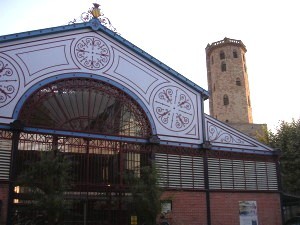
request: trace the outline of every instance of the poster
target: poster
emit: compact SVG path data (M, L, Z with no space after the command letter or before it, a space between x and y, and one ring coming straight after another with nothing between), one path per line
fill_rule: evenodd
M170 213L172 209L172 201L168 201L164 200L166 201L161 201L161 213L164 214Z
M240 225L258 225L257 212L257 206L256 201L239 201L239 209Z

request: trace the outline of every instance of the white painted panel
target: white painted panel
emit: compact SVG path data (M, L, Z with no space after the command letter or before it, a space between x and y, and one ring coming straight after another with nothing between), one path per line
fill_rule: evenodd
M41 72L46 69L59 66L66 65L68 64L68 62L65 55L65 46L61 45L62 46L55 46L51 48L37 49L32 51L20 53L18 55L27 67L29 74L29 76L32 76L38 72Z
M48 78L59 79L60 75L73 74L82 74L89 75L95 78L108 79L116 82L119 88L128 90L139 98L147 109L154 121L157 134L161 141L170 142L176 142L188 144L200 144L203 142L202 133L202 103L201 93L190 87L149 60L145 58L101 32L88 31L88 29L80 30L54 34L34 38L15 41L10 45L6 43L0 46L1 52L5 58L5 63L8 62L14 69L15 90L11 96L5 103L5 108L0 106L0 123L7 123L11 122L13 113L19 100L31 87ZM170 104L166 104L164 110L169 110L170 116L167 123L158 108L158 104L161 103L161 93L169 89L178 94L176 99Z
M210 142L213 147L220 148L226 148L231 150L233 149L241 151L260 151L273 152L274 150L268 146L263 144L256 140L232 128L226 124L219 121L210 116L205 114L205 126L206 140Z
M144 93L147 93L148 88L158 79L153 76L144 69L133 63L125 59L126 58L119 57L117 69L116 67L115 72L121 76L125 79L126 79L136 86L137 90L138 89Z

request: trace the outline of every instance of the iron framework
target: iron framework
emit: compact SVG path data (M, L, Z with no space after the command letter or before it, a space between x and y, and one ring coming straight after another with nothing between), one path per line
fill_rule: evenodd
M151 135L151 129L145 113L137 103L129 96L122 91L104 82L91 79L77 78L75 79L65 79L46 85L34 93L28 98L20 112L19 119L23 122L25 126L60 130L75 131L111 135L149 138Z

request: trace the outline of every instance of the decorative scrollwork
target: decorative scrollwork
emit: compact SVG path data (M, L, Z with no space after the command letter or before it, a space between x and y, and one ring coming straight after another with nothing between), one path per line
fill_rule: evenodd
M5 59L0 57L0 107L2 107L9 103L11 101L12 101L16 94L18 90L19 86L19 82L18 75L15 69L11 64L10 62Z
M181 94L180 97L178 104L178 105L180 108L184 108L188 110L192 109L191 108L191 105L189 101L186 97L186 95Z
M5 76L11 76L13 74L13 70L12 69L8 67L8 64L4 64L1 60L0 63L0 77Z
M93 9L92 8L87 11L88 12L83 12L80 17L81 18L73 19L73 20L69 22L69 24L73 24L83 22L88 22L93 19L92 13L91 13ZM114 32L120 35L117 31L117 30L112 24L110 20L107 17L106 18L102 12L101 15L97 18L103 26L104 26Z
M170 114L170 110L167 110L160 107L158 107L156 108L156 112L158 116L158 117L162 123L167 124L169 121Z
M101 69L107 65L110 59L110 54L109 47L100 39L96 37L84 37L79 40L78 41L75 46L75 56L79 63L84 67L91 70L97 70Z
M177 87L173 86L169 86L159 90L155 95L153 104L154 110L156 117L161 124L166 128L175 131L181 131L186 129L190 126L193 121L194 117L194 109L192 101L188 95L181 89Z
M240 144L244 144L244 141L241 139L229 133L228 132L217 127L216 125L208 123L208 135L209 141L214 142L225 143Z
M173 91L170 89L166 89L168 90L163 90L163 91L159 93L159 99L163 100L169 103L172 103Z
M189 123L189 118L177 113L176 116L176 122L175 124L178 129L180 129Z

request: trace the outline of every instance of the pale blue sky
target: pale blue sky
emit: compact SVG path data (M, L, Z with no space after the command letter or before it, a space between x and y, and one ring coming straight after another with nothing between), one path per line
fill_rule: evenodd
M93 2L99 3L103 12L111 21L114 26L122 36L202 87L207 89L205 47L209 43L221 40L225 37L242 40L248 50L246 56L251 96L254 123L267 123L270 129L274 129L278 124L279 120L289 121L293 118L298 119L300 115L299 92L300 74L299 70L300 36L299 28L300 14L297 0L264 0L188 0L184 1L174 0L103 0L99 1L59 0L0 0L0 35L3 35L56 26L64 25L91 7ZM205 106L205 110L208 114L208 100Z

